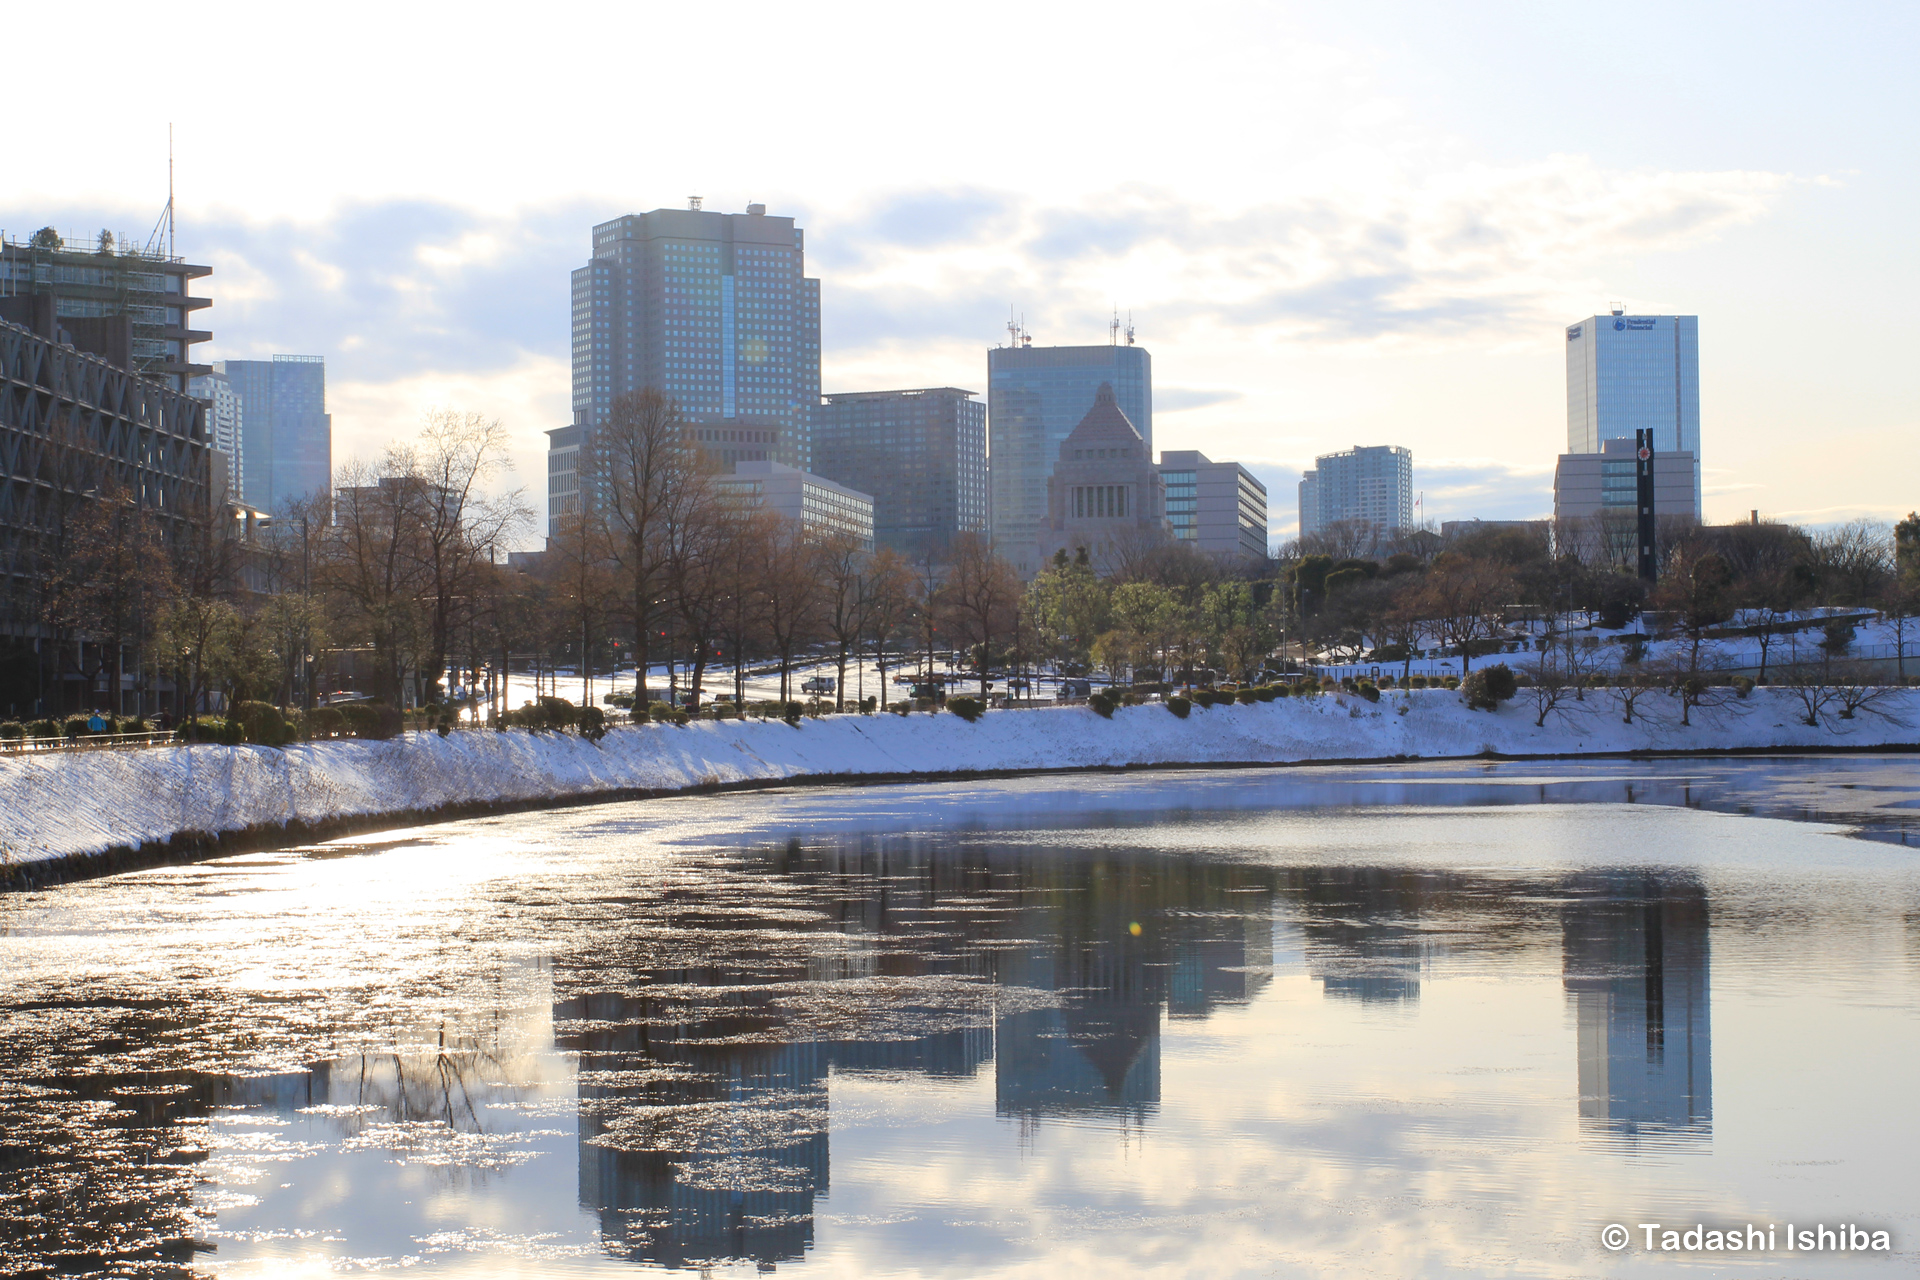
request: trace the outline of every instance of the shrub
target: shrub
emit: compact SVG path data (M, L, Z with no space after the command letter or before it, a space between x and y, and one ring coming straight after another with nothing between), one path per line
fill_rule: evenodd
M598 743L607 733L607 716L601 708L588 706L579 710L576 723L577 730L580 736L591 742Z
M622 709L631 709L635 702L634 694L622 692L611 692L602 696L603 704Z
M797 728L802 717L805 713L805 705L797 701L788 701L782 704L780 714L785 723Z
M549 696L541 696L537 700L543 726L552 729L561 729L573 727L577 721L579 709L567 699Z
M244 739L241 724L219 717L203 717L195 721L190 721L180 726L176 733L176 740L185 743L212 743L228 745L237 745Z
M1442 678L1440 686L1447 690L1457 690L1460 686L1460 682L1459 678L1450 674Z
M41 719L29 723L26 727L30 737L37 740L53 740L59 737L59 728L52 719Z
M22 740L26 734L26 728L21 722L15 721L0 722L0 740L11 741Z
M1167 709L1178 718L1185 719L1190 715L1192 704L1191 700L1183 696L1173 695L1166 700Z
M317 706L307 715L306 722L309 736L316 738L329 738L339 736L345 729L344 717L339 709L331 706Z
M401 731L402 717L398 710L378 701L346 704L339 708L346 732L353 737L372 740L386 740L395 737Z
M905 716L910 714L914 708L911 700L900 700L889 704L888 710L898 715Z
M1101 717L1107 719L1112 719L1116 705L1115 699L1107 692L1101 691L1092 693L1087 700L1088 707Z
M1356 694L1371 703L1377 703L1380 698L1380 690L1371 680L1363 679L1356 683L1355 690Z
M64 737L72 739L88 736L90 732L88 724L89 717L70 717L65 719L61 726Z
M1248 687L1239 689L1235 695L1236 701L1243 705L1251 705L1258 701L1258 693L1252 688Z
M1470 672L1462 687L1469 709L1495 710L1501 702L1511 699L1518 690L1518 682L1512 670L1503 663Z
M878 701L877 695L870 695L860 700L860 714L871 715L875 713Z
M671 704L661 701L654 701L647 707L646 716L651 722L664 724L672 723L676 710Z
M1823 631L1824 637L1819 646L1830 654L1844 653L1851 646L1855 633L1855 625L1852 620L1834 619L1825 624Z
M1416 675L1411 677L1409 683L1411 688L1416 689L1424 689L1429 687L1429 678L1424 675Z
M948 699L947 709L970 724L976 722L987 708L978 698L962 696Z
M229 719L238 726L245 741L260 745L281 746L292 739L291 728L278 708L269 703L258 701L242 701L234 704L229 713Z
M1737 675L1732 678L1731 683L1737 697L1744 699L1750 696L1755 684L1751 678L1744 676Z
M1269 703L1281 696L1285 696L1284 686L1262 685L1254 691L1259 701Z

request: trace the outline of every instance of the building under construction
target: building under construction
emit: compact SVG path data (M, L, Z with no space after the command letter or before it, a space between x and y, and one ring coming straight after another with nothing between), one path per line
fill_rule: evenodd
M214 510L206 405L186 392L186 380L208 368L191 363L191 347L211 335L189 328L191 313L210 302L188 294L189 283L211 271L150 249L122 250L104 232L92 251L70 251L62 238L44 230L25 243L0 238L0 716L36 714L89 706L118 710L157 709L158 683L131 669L125 639L109 639L84 607L54 607L60 581L107 548L73 545L79 529L96 542L135 527L164 547L178 544ZM83 582L68 594L102 596L105 584ZM113 503L114 519L101 520L102 503Z

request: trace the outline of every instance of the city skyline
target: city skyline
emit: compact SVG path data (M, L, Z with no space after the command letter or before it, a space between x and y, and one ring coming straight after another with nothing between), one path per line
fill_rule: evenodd
M180 253L213 264L212 358L257 358L284 349L325 352L340 456L370 457L438 404L498 415L517 432L517 480L537 497L545 431L569 420L566 293L556 274L579 265L581 226L702 193L711 209L765 202L806 225L825 296L824 375L833 388L969 385L1012 305L1042 344L1098 342L1115 308L1129 310L1161 367L1155 445L1244 460L1275 493L1289 490L1316 454L1355 439L1396 439L1421 455L1425 508L1436 518L1544 515L1550 508L1566 317L1608 311L1701 315L1713 329L1700 374L1716 440L1737 431L1740 449L1709 451L1703 482L1710 521L1762 512L1815 523L1904 511L1900 479L1920 462L1914 398L1894 372L1915 324L1898 304L1917 258L1901 233L1918 199L1909 165L1915 88L1898 74L1915 46L1913 17L1891 10L1844 14L1808 41L1788 21L1727 24L1702 13L1674 17L1657 51L1634 41L1631 21L1600 33L1573 13L1447 17L1408 7L1368 14L1250 8L1232 50L1179 23L1150 50L1114 30L1073 34L1085 56L1042 73L1039 58L1074 25L1054 14L1022 49L990 58L989 87L1023 86L1031 111L1060 110L1116 68L1153 69L1176 93L1148 120L1066 148L1012 145L945 100L874 122L863 105L875 85L816 85L803 136L744 127L845 33L831 20L789 35L743 34L735 53L761 95L669 113L641 165L618 157L614 87L587 82L568 106L453 108L419 81L383 110L302 100L273 129L301 128L311 143L287 149L211 105L176 108ZM72 109L102 136L93 155L49 155L0 202L6 234L149 223L166 196L166 124L112 87ZM214 38L242 85L262 86L273 62L244 52L298 29L319 66L347 46L276 18ZM460 33L456 53L474 68L519 67L559 36L541 28L511 48L484 33ZM102 72L189 48L186 32L101 41ZM394 109L462 124L429 156L387 126ZM1272 123L1249 158L1207 121L1223 111ZM891 38L950 36L977 53L989 38L917 14ZM691 17L619 17L609 38L644 20L665 40L694 33ZM351 55L385 68L417 29L404 17L391 44ZM23 93L60 91L52 65L19 68ZM899 143L887 167L848 164L875 143ZM1608 92L1562 102L1565 80L1585 76ZM1799 442L1818 432L1826 465L1806 469ZM907 84L905 64L879 69L884 85ZM1278 502L1275 534L1290 532L1292 503ZM1685 109L1652 105L1682 82ZM694 71L664 68L669 97Z

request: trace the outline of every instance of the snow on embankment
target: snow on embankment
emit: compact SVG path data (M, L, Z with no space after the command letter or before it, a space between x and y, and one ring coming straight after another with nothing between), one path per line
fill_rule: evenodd
M1467 711L1457 693L1439 690L1384 695L1376 705L1347 694L1194 710L1184 721L1159 704L1120 709L1110 721L1083 706L992 712L971 725L950 714L839 716L801 723L721 721L617 728L598 745L564 734L461 732L447 738L415 733L387 742L327 741L282 749L210 746L33 754L0 758L0 863L42 862L155 845L178 837L270 831L297 822L300 834L383 815L415 817L458 808L761 781L1189 764L1197 765L1464 756L1490 751L1507 755L1907 746L1920 741L1920 690L1899 691L1874 713L1808 727L1799 702L1787 690L1763 689L1724 706L1694 709L1692 726L1682 726L1670 698L1642 700L1655 715L1626 725L1611 698L1599 693L1537 728L1525 695L1494 713Z

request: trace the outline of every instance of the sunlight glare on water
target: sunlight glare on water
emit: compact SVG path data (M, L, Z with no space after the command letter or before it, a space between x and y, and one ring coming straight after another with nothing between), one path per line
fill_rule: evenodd
M1052 1276L1081 1270L1152 1275L1622 1275L1689 1260L1600 1247L1604 1224L1854 1222L1892 1231L1895 1255L1794 1255L1795 1274L1870 1274L1911 1264L1911 1066L1920 1050L1920 888L1892 760L1803 762L1224 772L760 793L602 806L470 821L106 880L0 900L0 949L9 975L1 1053L0 1274L586 1276L664 1267L735 1273ZM1784 1254L1690 1258L1718 1269L1779 1270Z

